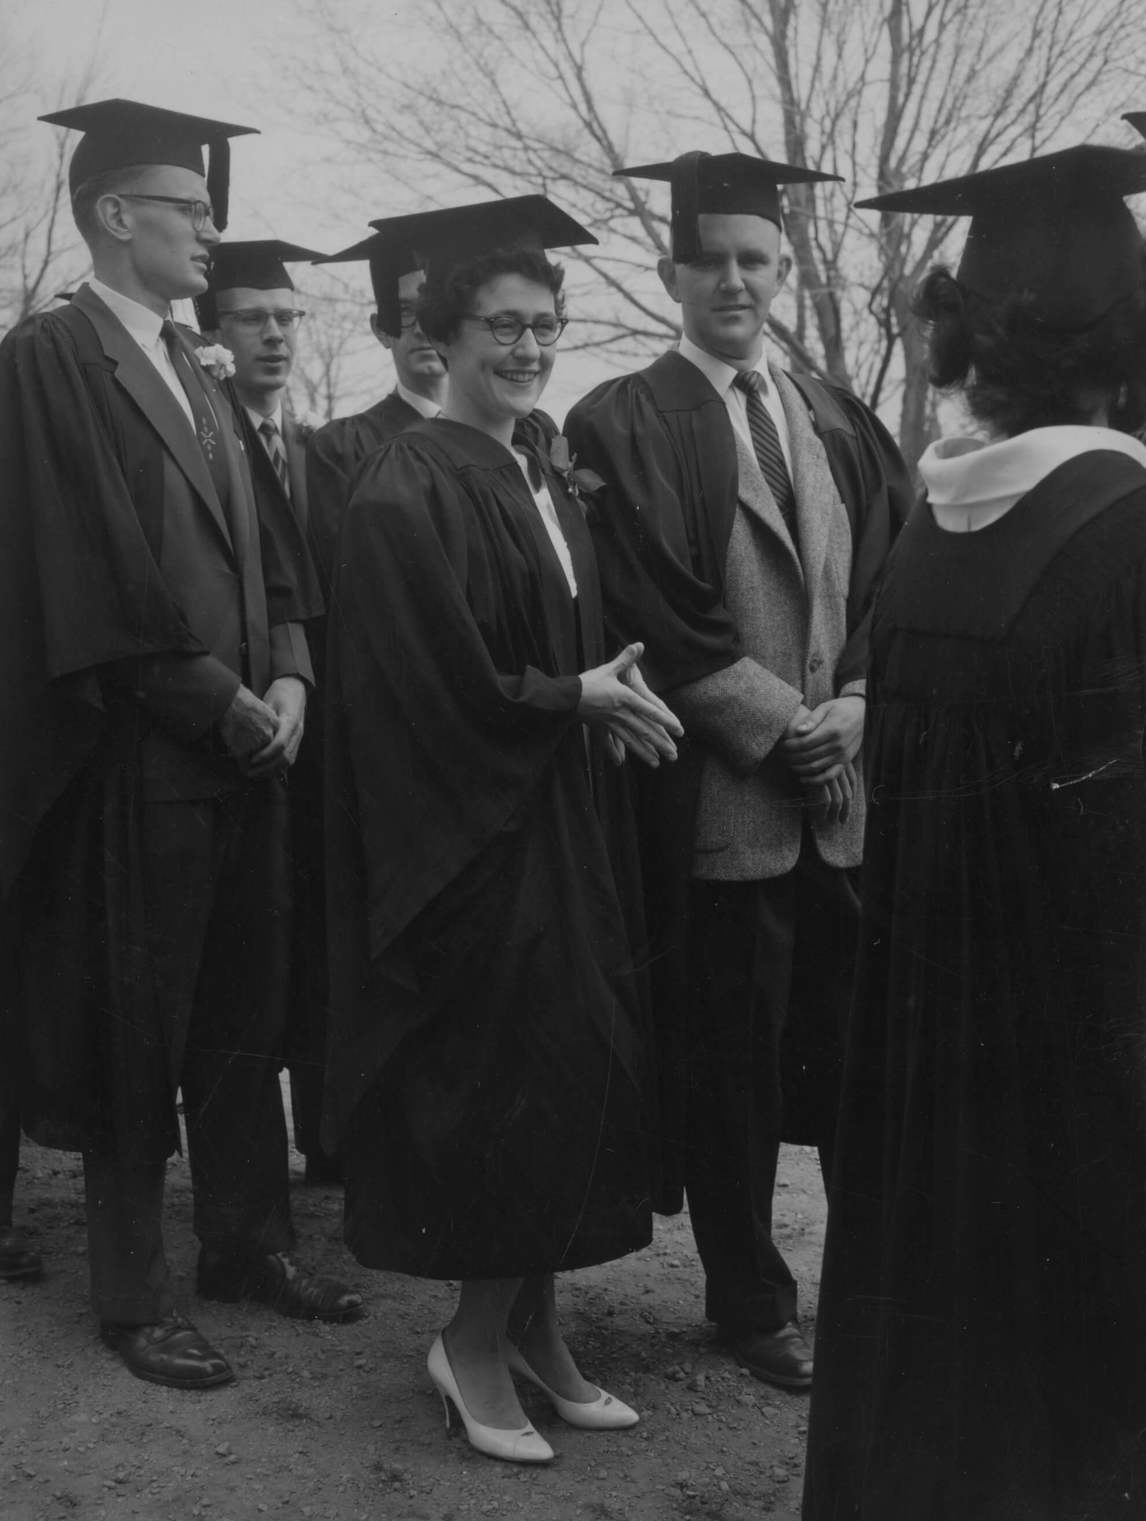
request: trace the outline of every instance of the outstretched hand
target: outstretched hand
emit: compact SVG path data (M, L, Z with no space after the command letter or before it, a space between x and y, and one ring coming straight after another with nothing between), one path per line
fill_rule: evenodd
M658 766L662 760L675 760L677 753L674 740L683 736L683 727L669 708L648 687L640 673L637 663L643 653L643 644L635 643L627 646L609 663L581 673L581 699L577 712L582 721L604 732L609 750L614 760L624 759L624 752L631 752L651 766Z

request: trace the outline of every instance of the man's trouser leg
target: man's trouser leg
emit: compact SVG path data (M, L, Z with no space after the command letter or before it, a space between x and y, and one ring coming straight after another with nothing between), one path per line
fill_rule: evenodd
M781 878L752 883L692 882L690 894L689 1090L685 1179L692 1226L706 1277L706 1315L730 1332L775 1331L796 1315L796 1284L772 1237L772 1200L779 1143L779 1043L787 1008L794 939L792 874Z
M136 1325L151 1324L164 1318L173 1307L162 1235L162 1215L165 1163L126 1166L115 1155L89 1150L83 1155L92 1308L102 1322Z
M284 1124L277 1074L275 1009L285 960L269 955L274 935L264 927L277 916L287 934L281 899L286 875L274 819L281 811L282 787L274 782L209 801L145 803L141 841L147 910L148 951L169 1031L186 1031L181 1069L195 1205L195 1227L202 1241L223 1252L282 1250L290 1244ZM107 1153L85 1153L93 1303L101 1320L146 1323L160 1318L172 1307L162 1243L163 1165L132 1167Z
M826 1182L830 1170L841 1065L857 943L859 905L849 872L823 864L807 831L797 866L783 877L750 883L693 882L691 891L692 1053L687 1190L697 1244L706 1272L708 1317L730 1329L772 1331L796 1316L796 1285L772 1238L772 1204L780 1136L818 1147Z

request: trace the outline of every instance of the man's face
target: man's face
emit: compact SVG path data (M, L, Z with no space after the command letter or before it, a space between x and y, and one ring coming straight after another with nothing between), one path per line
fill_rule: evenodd
M702 349L731 363L759 357L763 329L772 303L790 268L790 259L781 253L780 231L776 224L762 217L745 214L703 214L698 218L703 254L695 263L684 264L662 259L657 267L668 294L681 305L684 333Z
M446 373L442 361L413 316L424 275L417 270L402 276L398 284L399 303L404 326L399 336L387 334L379 327L376 316L371 319L371 324L377 338L392 355L398 378L407 388L421 394L441 380Z
M289 288L265 290L234 286L218 292L216 298L219 338L232 352L235 365L235 383L241 395L267 399L285 387L291 372L297 341L297 326L290 314L296 312L296 292Z
M221 238L209 217L196 232L192 202L210 204L205 179L193 171L175 166L155 165L140 171L121 201L123 220L131 235L126 241L134 274L145 289L164 302L195 296L206 290L211 251ZM183 204L141 198L150 196L170 197Z

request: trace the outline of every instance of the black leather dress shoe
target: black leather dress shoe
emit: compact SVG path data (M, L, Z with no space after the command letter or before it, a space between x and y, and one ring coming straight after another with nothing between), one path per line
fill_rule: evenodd
M8 1228L0 1230L0 1280L33 1280L42 1276L43 1266L40 1253L32 1248L26 1237L18 1231Z
M730 1344L737 1361L758 1379L788 1390L805 1390L811 1387L813 1374L813 1353L796 1323L790 1322L775 1332L747 1332L730 1337Z
M362 1308L362 1296L338 1280L301 1269L287 1253L274 1253L252 1259L217 1258L203 1250L199 1258L197 1279L199 1295L204 1298L231 1302L251 1300L265 1304L289 1317L339 1322L357 1318Z
M105 1343L119 1353L128 1370L140 1379L164 1386L189 1390L210 1388L233 1382L235 1375L225 1358L181 1315L174 1313L156 1323L140 1325L101 1324L100 1334Z

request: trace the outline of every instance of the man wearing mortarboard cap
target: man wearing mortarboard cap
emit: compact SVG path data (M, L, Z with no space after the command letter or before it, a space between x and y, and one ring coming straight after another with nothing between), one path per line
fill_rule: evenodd
M194 302L201 331L230 348L235 366L234 385L258 440L250 456L253 475L266 491L285 494L302 530L312 545L305 448L311 432L290 413L288 389L302 316L288 264L319 259L318 252L275 239L222 243L214 250L207 291ZM321 760L322 738L321 714L314 712L310 717L290 779L291 857L294 915L286 1054L291 1086L291 1110L296 1146L305 1158L305 1179L309 1183L336 1182L340 1176L337 1161L322 1150L320 1132L325 1048L326 963L323 876ZM320 620L309 629L316 668L320 671L326 629Z
M319 263L368 262L376 308L369 320L374 337L391 355L396 375L394 389L365 411L335 419L316 431L308 443L308 478L314 505L314 545L321 572L328 578L340 521L349 498L351 484L363 459L398 433L423 420L438 417L444 404L447 381L443 361L420 327L416 312L417 297L424 279L421 255L409 242L380 231ZM385 228L385 221L373 225Z
M300 742L311 666L300 622L321 607L299 527L284 504L253 489L238 420L218 375L227 360L169 321L170 302L202 293L225 213L227 138L251 130L117 99L54 114L49 120L84 132L68 171L74 213L95 271L64 308L28 319L0 346L0 408L5 495L0 650L9 721L0 793L0 941L13 948L3 968L8 1031L19 1052L22 1119L33 1138L83 1153L93 1302L104 1338L140 1378L177 1388L205 1388L233 1378L225 1359L174 1309L160 1226L166 1158L180 1143L175 1094L182 1092L201 1252L197 1285L204 1298L260 1297L289 1313L339 1315L358 1300L293 1264L284 1121L276 1068L282 1033L286 927L284 777Z
M850 874L860 861L864 821L859 753L865 702L866 622L874 580L912 496L896 447L873 415L847 391L780 370L764 353L763 328L791 263L781 246L781 186L832 177L738 154L691 153L671 163L618 172L671 182L673 246L657 267L668 294L683 308L680 346L642 371L600 386L573 409L566 429L579 461L606 478L592 515L608 618L617 637L644 639L646 674L686 726L680 764L646 777L643 843L659 1035L665 1164L660 1207L679 1210L683 1187L706 1276L706 1307L740 1362L759 1378L796 1390L811 1384L811 1353L798 1328L796 1282L771 1237L772 1196L780 1141L818 1145L827 1173L856 932L857 902Z
M260 466L265 455L277 484L288 497L304 532L308 526L304 447L308 432L291 417L287 387L292 373L300 325L306 312L299 306L288 263L319 259L318 252L272 238L219 244L213 252L207 290L194 301L201 333L229 348L235 368L234 387L263 448L253 463Z

